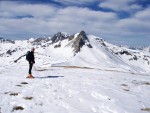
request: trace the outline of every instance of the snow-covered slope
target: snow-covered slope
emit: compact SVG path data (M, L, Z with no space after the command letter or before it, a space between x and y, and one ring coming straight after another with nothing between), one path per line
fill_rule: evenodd
M9 41L5 39L1 39L0 46L0 113L146 113L150 112L150 64L149 66L150 59L150 55L149 51L141 50L133 50L126 47L121 47L113 45L96 36L88 35L83 31L74 35L65 34L60 32L56 34L52 37L23 40ZM24 57L23 57L15 63L14 61L31 49L31 47L35 47L35 62L32 73L35 79L26 79L28 72L28 63Z
M120 72L100 70L94 69L69 68L52 67L44 71L44 70L39 71L33 70L33 74L36 78L32 80L30 79L25 79L28 68L27 66L13 64L12 66L8 66L4 68L0 67L0 112L3 113L148 113L150 110L150 76L146 76L135 74L124 73Z
M130 67L134 68L136 71L141 72L149 73L150 71L150 52L142 50L135 50L129 49L125 47L120 47L110 44L106 42L105 42L107 46L108 49L112 51L112 53L116 54L118 56L122 59L122 61L126 62L129 66L130 64Z
M52 66L75 66L93 68L101 69L114 70L127 72L138 73L150 73L150 52L146 51L134 50L129 49L125 47L121 47L110 44L98 37L92 35L88 35L83 31L81 31L81 32L74 35L64 34L60 32L56 34L51 38L41 38L25 40L19 41L12 41L0 43L0 53L1 59L2 59L6 60L6 64L12 63L13 61L30 50L30 48L34 46L36 49L36 54L35 52L37 66L41 67ZM25 58L23 58L18 62L25 65L26 61Z

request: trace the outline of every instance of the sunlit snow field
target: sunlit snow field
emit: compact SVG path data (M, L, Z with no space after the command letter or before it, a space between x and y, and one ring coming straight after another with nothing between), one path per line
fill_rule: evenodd
M0 67L0 103L1 113L12 113L10 112L19 113L79 113L140 113L149 112L150 108L150 76L146 75L140 75L128 73L120 72L105 70L91 69L72 67L50 67L39 69L35 64L33 71L33 75L36 79L26 79L28 67L28 65L22 65L12 64L12 66Z

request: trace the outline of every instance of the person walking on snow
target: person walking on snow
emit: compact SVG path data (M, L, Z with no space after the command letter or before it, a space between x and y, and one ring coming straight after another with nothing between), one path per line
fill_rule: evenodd
M35 59L34 54L35 48L33 48L32 47L31 52L27 53L29 54L28 58L29 66L29 75L25 78L34 78L32 75L32 71L31 73L34 62L35 64Z

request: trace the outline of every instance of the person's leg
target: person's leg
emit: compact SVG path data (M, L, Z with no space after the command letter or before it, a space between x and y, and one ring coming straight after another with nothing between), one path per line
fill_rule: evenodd
M29 74L27 78L34 78L32 75L32 74L31 70L32 72L33 63L29 63Z
M33 64L31 63L29 63L29 74L32 74L31 69L32 71Z

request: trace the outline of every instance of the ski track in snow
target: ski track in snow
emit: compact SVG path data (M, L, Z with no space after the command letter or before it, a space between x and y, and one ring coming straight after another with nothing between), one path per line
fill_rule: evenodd
M144 113L141 109L150 107L150 76L146 76L136 75L118 72L108 72L101 70L77 69L53 67L49 70L43 71L33 71L33 75L37 78L33 79L25 79L26 75L23 74L27 72L27 66L21 66L17 68L21 71L19 71L13 67L1 68L0 78L0 107L1 113L12 113L10 112L19 113L32 113L30 112L37 113ZM21 106L25 109L21 110L12 110L16 106ZM32 97L32 99L27 100L26 97ZM5 72L1 71L5 69Z

